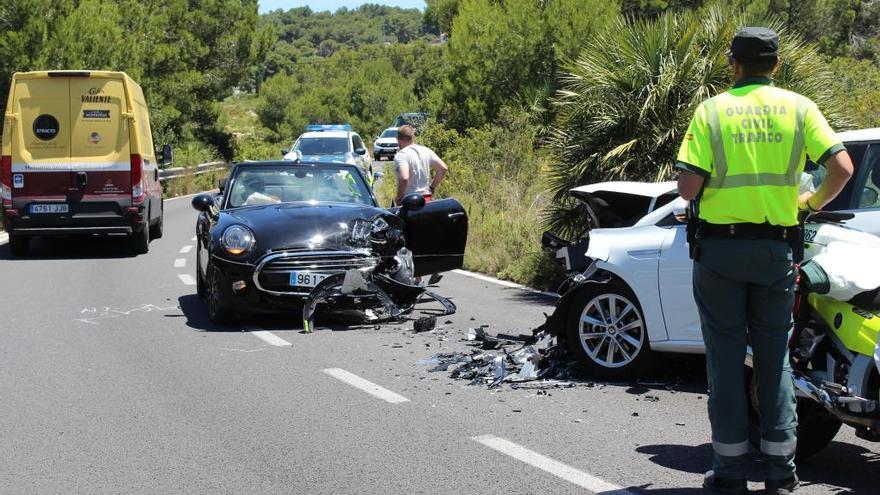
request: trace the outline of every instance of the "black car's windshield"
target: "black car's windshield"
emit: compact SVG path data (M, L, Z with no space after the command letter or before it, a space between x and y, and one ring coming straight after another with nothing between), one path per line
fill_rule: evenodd
M348 167L317 167L313 168L284 166L252 167L240 169L236 175L230 191L227 207L231 208L248 206L294 202L335 202L373 205L368 187L361 176Z
M396 138L398 134L398 130L396 129L387 129L381 134L380 138Z
M310 137L306 138L300 138L293 149L300 151L304 155L341 155L348 152L348 139L343 137Z

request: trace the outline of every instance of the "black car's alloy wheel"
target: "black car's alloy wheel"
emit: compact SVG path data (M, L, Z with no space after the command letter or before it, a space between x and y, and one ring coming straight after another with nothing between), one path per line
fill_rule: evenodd
M224 324L229 322L233 319L233 314L229 309L225 307L222 295L223 294L221 286L222 280L222 274L218 268L209 264L207 269L208 275L208 285L207 302L209 319L216 324Z
M196 291L199 298L205 299L207 294L207 290L204 276L201 270L201 248L200 241L197 242L196 259Z

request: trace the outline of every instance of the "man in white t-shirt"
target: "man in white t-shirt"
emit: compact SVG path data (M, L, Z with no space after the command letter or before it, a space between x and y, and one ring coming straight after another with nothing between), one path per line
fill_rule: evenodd
M409 125L399 126L397 138L399 149L394 158L394 168L398 185L396 199L397 205L401 202L404 196L411 193L419 193L429 202L442 181L448 169L444 161L431 149L414 143L414 128ZM435 172L432 180L431 173L432 168Z

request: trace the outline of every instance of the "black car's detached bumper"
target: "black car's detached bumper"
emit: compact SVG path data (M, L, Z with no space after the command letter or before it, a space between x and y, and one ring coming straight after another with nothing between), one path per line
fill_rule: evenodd
M70 204L70 212L65 214L30 214L27 208L4 209L3 223L6 230L17 235L34 236L73 235L82 234L129 234L142 231L144 224L144 206L120 207L117 203L109 202Z

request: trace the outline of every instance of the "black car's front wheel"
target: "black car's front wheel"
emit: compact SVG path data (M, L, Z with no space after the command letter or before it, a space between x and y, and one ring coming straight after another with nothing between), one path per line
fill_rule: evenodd
M207 294L207 289L205 279L205 277L202 273L201 266L201 250L200 239L197 243L196 258L196 291L199 298L205 299Z
M591 375L606 379L626 379L639 377L650 370L655 361L655 353L650 349L646 323L636 297L628 287L620 281L613 280L606 283L596 283L576 295L569 308L566 340L570 351L583 365Z
M233 320L233 313L226 305L223 297L222 282L223 281L222 272L215 266L209 264L207 269L208 283L207 297L208 315L212 323L219 324L226 324Z

